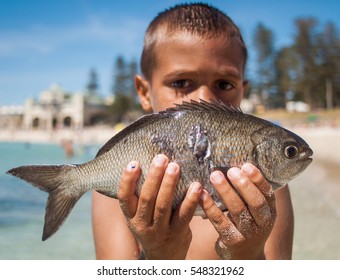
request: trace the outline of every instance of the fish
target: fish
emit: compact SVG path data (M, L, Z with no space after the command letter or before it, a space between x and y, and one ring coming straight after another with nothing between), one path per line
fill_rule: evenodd
M172 205L174 210L183 200L187 190L192 182L197 181L209 192L217 206L222 210L227 211L225 206L209 180L209 174L218 169L226 175L228 170L232 167L241 167L244 163L249 162L258 168L274 190L284 186L295 177L305 170L312 161L313 151L303 139L291 131L258 117L244 113L239 109L218 100L198 101L191 100L178 104L161 112L144 115L115 135L100 149L94 159L82 164L50 165L34 165L22 166L11 169L7 173L24 180L41 190L49 193L47 200L42 240L46 240L59 229L81 196L88 191L95 191L116 199L122 173L131 160L135 160L139 162L141 169L140 176L136 184L136 196L140 193L144 181L147 176L151 161L158 154L165 154L171 162L176 162L180 167L180 175ZM205 216L202 208L198 206L194 215Z

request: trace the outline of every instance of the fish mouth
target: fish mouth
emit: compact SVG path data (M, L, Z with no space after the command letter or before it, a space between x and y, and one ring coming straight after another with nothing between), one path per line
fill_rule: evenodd
M313 154L313 150L310 148L307 149L307 150L301 153L300 154L299 159L304 160L310 161L310 163L313 159L311 158Z

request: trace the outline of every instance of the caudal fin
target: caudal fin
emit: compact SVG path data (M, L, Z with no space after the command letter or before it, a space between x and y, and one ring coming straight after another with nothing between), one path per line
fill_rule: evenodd
M42 238L43 241L47 239L57 231L61 226L73 208L76 203L83 194L84 192L80 193L71 188L72 181L71 177L72 169L77 167L73 165L33 165L31 166L23 166L11 169L7 173L29 182L36 187L44 191L49 193L49 194L46 206L45 221Z

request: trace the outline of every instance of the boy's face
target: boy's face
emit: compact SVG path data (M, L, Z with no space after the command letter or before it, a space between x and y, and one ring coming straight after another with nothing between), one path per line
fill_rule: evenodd
M179 104L183 101L197 100L202 99L208 101L211 99L218 99L222 101L226 104L231 104L238 108L242 98L246 90L247 84L243 79L243 73L244 59L240 48L231 44L227 44L222 36L208 40L184 33L185 34L177 34L175 38L171 38L162 43L159 43L156 48L156 64L152 72L152 77L151 81L146 81L141 76L136 77L136 86L142 106L146 111L158 111L166 109L168 107L173 107L175 103Z

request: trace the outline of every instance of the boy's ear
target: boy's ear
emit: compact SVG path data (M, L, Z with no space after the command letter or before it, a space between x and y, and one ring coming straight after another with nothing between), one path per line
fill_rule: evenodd
M144 111L149 112L153 111L152 110L152 108L150 100L150 91L151 89L148 81L141 76L140 75L136 75L135 78L135 87L139 97L140 103Z

